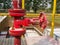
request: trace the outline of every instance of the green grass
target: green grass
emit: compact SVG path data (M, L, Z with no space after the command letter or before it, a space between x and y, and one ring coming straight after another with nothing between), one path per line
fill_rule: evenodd
M55 16L54 21L54 27L60 27L60 16ZM49 27L50 25L51 27L52 18L51 14L50 16L47 16L47 18L50 23Z
M59 24L60 24L60 16L55 16L55 22Z

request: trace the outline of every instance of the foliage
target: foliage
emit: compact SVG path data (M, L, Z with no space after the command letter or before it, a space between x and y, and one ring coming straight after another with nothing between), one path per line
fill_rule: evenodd
M32 3L28 0L27 0L25 5L25 9L28 11L30 11L30 8L31 4L29 3Z
M0 0L0 3L3 3L3 9L7 9L11 8L11 0Z
M25 0L25 9L28 11L33 10L35 13L39 10L50 10L50 12L53 8L53 1L55 0ZM8 9L12 7L11 2L11 0L0 0L0 9ZM57 10L56 8L58 14L59 12L60 14L60 0L57 0L57 8L56 6ZM52 6L49 8L47 8L48 4L48 3ZM3 2L3 6L1 5Z
M32 9L33 9L35 13L36 13L39 8L39 1L38 0L34 0L33 3Z
M50 5L51 1L50 2L47 0L43 1L45 0L27 0L25 5L27 10L31 11L29 10L32 9L36 14L37 10L46 10L49 2ZM29 2L28 3L28 1L29 1Z
M60 0L57 0L56 9L58 14L59 12L60 14ZM53 8L53 1L55 0L53 0L50 2L51 6L50 10L54 9Z
M60 0L57 0L57 8L56 6L57 10L57 13L60 13Z

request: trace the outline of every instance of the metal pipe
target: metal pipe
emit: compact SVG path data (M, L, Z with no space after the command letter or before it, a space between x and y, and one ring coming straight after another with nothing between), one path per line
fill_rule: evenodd
M22 0L22 9L25 9L25 5L23 4L25 4L25 0Z
M51 23L52 25L51 29L50 36L53 37L54 31L54 21L56 9L56 0L54 0L53 4L53 8L52 19L52 23Z

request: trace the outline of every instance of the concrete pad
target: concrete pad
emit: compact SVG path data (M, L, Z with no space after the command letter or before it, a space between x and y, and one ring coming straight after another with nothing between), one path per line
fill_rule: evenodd
M60 32L60 28L54 28L54 32ZM51 30L52 29L48 29L46 30L50 32Z
M45 34L48 35L50 35L51 29L49 29L49 28L45 30ZM60 34L60 28L54 28L54 35L56 32L56 35L58 31Z
M41 36L34 30L26 30L25 38L26 37L34 37Z
M33 31L32 29L31 33L29 29L29 32L27 29L27 32L25 36L26 41L27 45L58 45L56 40L54 40L54 39L47 36L42 36L38 35L38 33Z
M44 36L39 36L41 37L31 37L27 38L26 36L26 39L27 45L58 45L56 41L57 40L51 39L53 38L48 38Z

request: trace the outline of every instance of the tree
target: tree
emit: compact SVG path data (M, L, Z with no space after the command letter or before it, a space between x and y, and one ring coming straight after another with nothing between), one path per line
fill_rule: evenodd
M60 13L60 0L57 0L56 9L57 13ZM52 2L48 2L52 5L51 6L50 10L53 10L53 1L55 0L50 1Z
M11 8L11 0L4 0L6 1L2 3L4 3L4 9L8 9Z
M28 0L27 0L25 5L25 9L28 11L30 11L31 2Z
M4 1L0 0L0 4L1 3Z
M38 0L34 0L33 3L33 7L32 8L34 12L35 14L39 8L39 1Z
M4 9L8 9L11 8L11 0L0 0L0 3L3 3L3 7Z
M57 4L56 9L57 9L57 13L60 13L60 0L57 0Z

